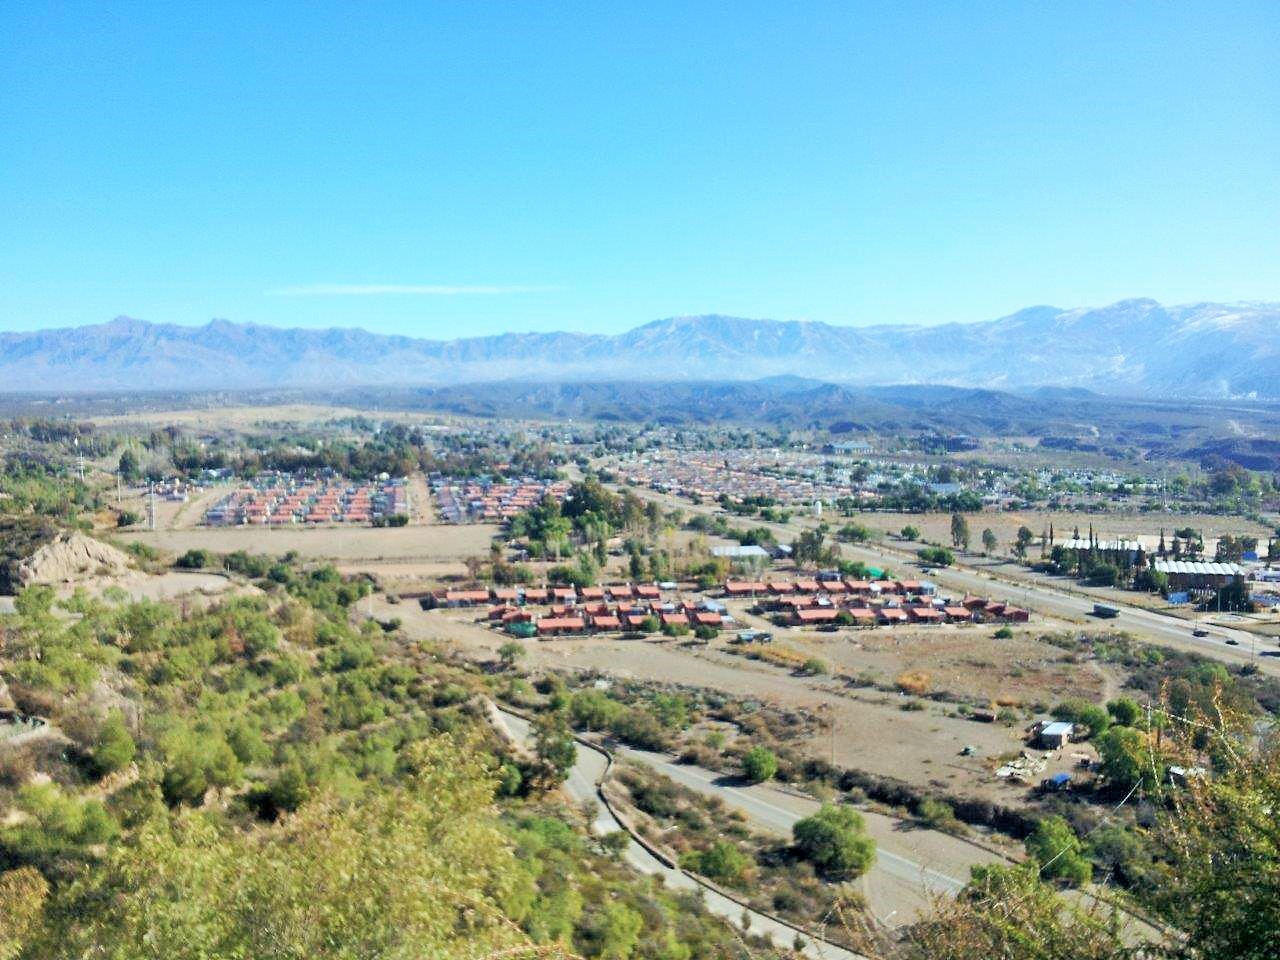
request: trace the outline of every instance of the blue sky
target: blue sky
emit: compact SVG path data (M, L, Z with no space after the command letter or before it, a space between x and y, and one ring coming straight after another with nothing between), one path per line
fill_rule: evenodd
M101 323L118 314L192 325L217 317L280 325L347 326L441 338L509 330L621 330L659 317L704 312L842 323L977 321L1041 302L1073 307L1147 295L1169 302L1280 298L1280 3L639 3L45 3L27 0L0 11L0 330Z

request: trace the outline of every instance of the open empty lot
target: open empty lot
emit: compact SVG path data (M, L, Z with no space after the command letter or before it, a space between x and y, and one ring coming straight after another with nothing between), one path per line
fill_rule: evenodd
M123 531L118 536L122 541L144 543L159 549L179 554L190 549L204 549L224 553L238 550L276 555L294 551L307 558L334 560L340 562L389 560L460 561L468 556L487 555L491 539L499 531L495 525L414 525L398 528L375 528L362 526L305 528L235 527Z
M720 640L706 648L671 640L590 638L523 642L531 666L551 669L599 671L623 678L698 686L721 691L741 700L756 700L834 720L834 737L824 735L800 746L812 755L835 760L838 765L1008 803L1019 803L1021 791L993 778L994 758L1022 747L1022 727L980 723L950 715L950 705L919 700L922 709L903 710L910 698L869 688L854 689L835 679L797 676L784 669L728 653ZM509 638L479 622L484 611L451 609L423 611L415 603L388 604L381 600L374 605L375 616L400 618L410 637L438 639L454 647L460 655L480 660L493 660L498 647ZM976 747L974 756L960 756L966 745ZM832 641L849 645L851 659L858 655L848 640Z
M1050 704L1072 696L1096 701L1107 685L1101 673L1073 662L1069 653L1037 638L1036 631L1018 631L1012 638L994 639L992 626L948 626L911 630L890 628L812 635L779 631L777 641L795 650L825 660L833 670L852 675L869 674L879 682L890 683L903 672L925 677L929 691L942 691L971 699L1003 704Z

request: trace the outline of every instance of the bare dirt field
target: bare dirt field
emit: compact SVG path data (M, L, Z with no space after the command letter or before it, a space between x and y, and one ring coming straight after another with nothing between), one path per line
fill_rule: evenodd
M392 560L459 561L470 556L487 555L490 542L499 531L496 525L414 525L398 528L348 527L302 528L237 527L123 531L117 536L124 542L141 542L165 551L180 553L190 549L205 549L221 553L242 550L279 556L292 550L307 558L331 559L341 562Z
M1072 696L1096 701L1103 691L1105 682L1099 673L1070 662L1070 656L1059 648L1037 639L1035 632L1021 632L1008 639L993 638L991 626L944 626L908 631L893 627L814 635L780 633L777 641L802 653L824 660L833 670L850 675L869 675L881 683L891 683L904 672L926 677L929 691L945 691L975 700L1004 704L1050 704Z
M744 700L752 699L822 715L834 721L834 738L820 737L806 746L813 755L834 759L837 764L1006 803L1020 803L1023 791L996 780L992 774L995 756L1016 751L1022 746L1021 728L979 723L949 715L949 706L920 700L923 709L903 710L910 698L869 689L849 689L834 679L795 676L789 671L729 654L717 644L705 649L673 641L584 638L549 641L523 641L531 665L549 669L596 670L624 678L694 685L720 690ZM409 636L443 641L465 657L490 661L507 638L477 621L484 613L461 610L422 611L415 603L388 604L380 600L374 604L375 616L400 618ZM965 745L977 747L975 756L959 755Z

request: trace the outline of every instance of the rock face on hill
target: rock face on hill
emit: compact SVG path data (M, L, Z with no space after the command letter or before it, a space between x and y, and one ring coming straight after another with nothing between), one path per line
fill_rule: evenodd
M26 559L18 562L16 566L17 579L21 585L72 583L99 577L112 577L127 574L130 569L130 557L116 548L78 532L67 534L62 534L40 547Z

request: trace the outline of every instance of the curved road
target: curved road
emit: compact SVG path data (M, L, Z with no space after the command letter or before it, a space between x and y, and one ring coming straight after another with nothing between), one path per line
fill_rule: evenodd
M860 811L876 844L876 861L859 883L874 914L889 926L897 926L927 911L932 897L940 895L954 896L966 883L969 865L1001 861L1000 857L968 842L932 830L912 828L898 819L869 811ZM820 809L819 801L763 784L745 784L706 768L680 763L665 755L621 746L613 749L617 757L647 765L685 787L707 796L718 797L733 809L740 811L756 831L789 839L794 823Z
M796 930L763 914L747 909L729 898L701 885L680 869L667 866L632 838L624 855L628 863L641 872L660 875L669 888L700 893L708 910L722 917L737 927L745 913L751 917L750 929L751 933L768 935L778 946L788 946L795 940ZM591 828L598 836L625 829L604 804L598 802L597 785L605 774L609 762L602 752L579 745L576 762L564 787L569 796L577 802L593 801L597 812ZM806 943L804 955L821 960L866 960L860 955L840 947L814 940L811 936L803 935ZM515 739L527 743L532 741L530 725L522 718L500 710L496 713Z

